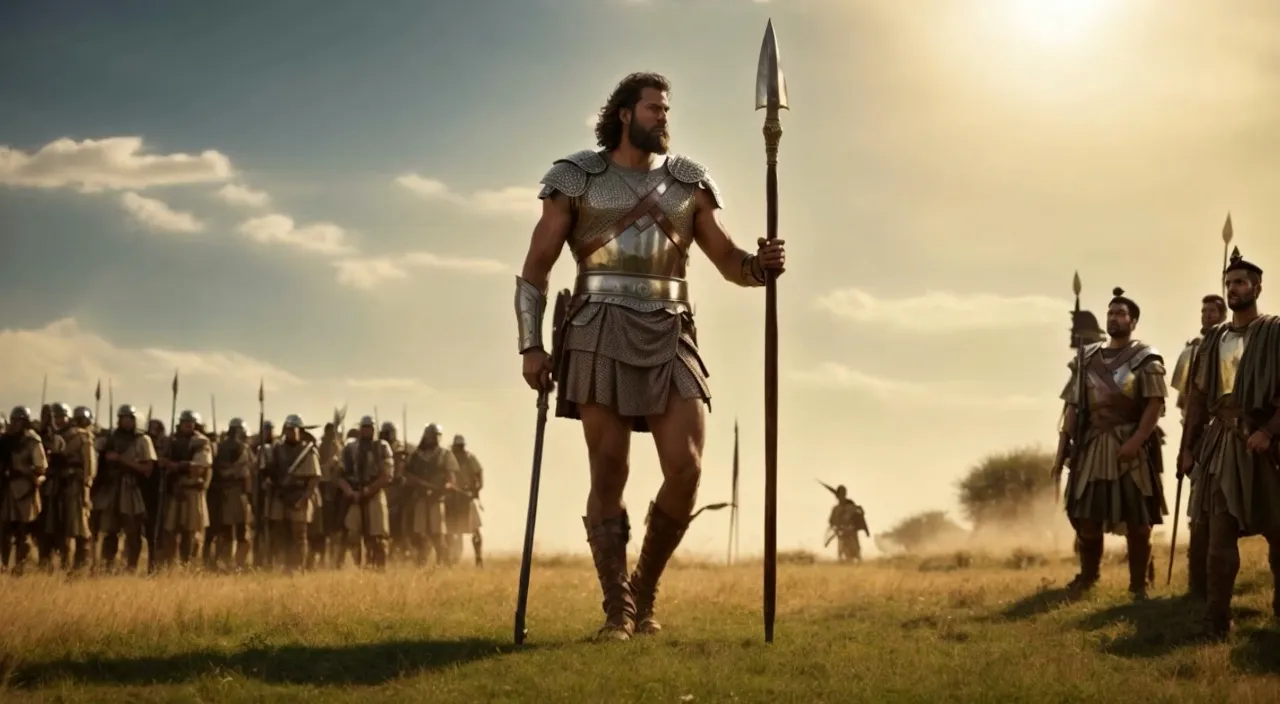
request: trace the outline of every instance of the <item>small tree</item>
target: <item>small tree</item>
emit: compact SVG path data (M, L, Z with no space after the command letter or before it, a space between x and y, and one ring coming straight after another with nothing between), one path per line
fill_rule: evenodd
M1054 456L1037 448L1023 448L987 457L970 470L969 474L959 482L959 501L968 519L973 523L975 530L994 523L1016 523L1034 521L1044 504L1053 500L1054 484L1051 474Z
M906 518L895 525L893 529L879 536L885 544L900 546L906 552L917 553L926 548L951 549L962 543L967 532L960 526L948 518L944 511L929 511Z

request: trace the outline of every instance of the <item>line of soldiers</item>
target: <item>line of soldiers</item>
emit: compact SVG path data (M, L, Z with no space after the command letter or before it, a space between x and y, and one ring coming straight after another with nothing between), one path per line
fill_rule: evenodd
M442 427L430 423L414 448L397 441L395 425L386 422L375 436L375 420L367 415L342 438L338 424L329 422L318 440L296 414L287 417L277 438L272 421L262 421L261 432L249 437L243 420L233 418L222 435L206 431L197 412L183 410L171 435L155 418L140 429L135 407L122 404L110 428L97 428L90 408L56 403L46 406L37 422L26 407L15 407L0 431L0 568L19 575L27 568L34 542L38 568L117 573L122 536L124 571L137 572L145 542L148 574L172 566L223 571L281 567L287 572L344 566L349 554L356 565L384 568L389 559L406 559L425 566L434 551L437 565L453 566L463 557L462 535L471 534L476 566L483 565L479 494L483 487L483 469L461 435L454 436L452 447L441 446Z
M1240 537L1265 536L1274 580L1280 581L1280 316L1258 313L1258 298L1262 291L1262 268L1242 258L1237 247L1223 271L1225 298L1213 294L1202 299L1200 336L1188 343L1174 368L1173 380L1184 425L1177 467L1178 482L1190 478L1188 574L1188 597L1205 602L1205 636L1224 639L1231 629L1230 604L1240 562L1238 544ZM1107 339L1088 340L1082 321L1093 316L1076 308L1073 335L1078 357L1069 363L1070 378L1060 397L1065 403L1054 476L1067 464L1072 470L1064 495L1065 510L1077 534L1080 572L1067 588L1079 596L1098 583L1105 532L1127 537L1131 591L1136 599L1145 598L1150 581L1151 531L1168 513L1161 482L1163 433L1158 425L1168 392L1161 353L1132 336L1142 313L1137 303L1117 287L1107 309ZM1273 589L1274 616L1280 620L1280 592Z

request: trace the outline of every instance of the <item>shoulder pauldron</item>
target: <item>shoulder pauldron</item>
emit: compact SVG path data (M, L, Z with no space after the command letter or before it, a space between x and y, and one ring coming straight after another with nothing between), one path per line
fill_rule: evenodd
M577 197L585 193L589 175L599 174L605 171L607 165L600 153L590 150L583 150L556 160L540 181L544 186L539 193L539 198L544 199L558 191L570 197Z
M673 155L666 161L668 171L678 180L684 183L700 185L707 189L718 207L724 208L722 196L718 187L708 173L708 168L684 155Z

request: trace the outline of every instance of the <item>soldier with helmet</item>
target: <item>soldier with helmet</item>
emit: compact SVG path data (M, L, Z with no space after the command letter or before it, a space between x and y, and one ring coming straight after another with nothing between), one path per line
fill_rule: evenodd
M70 414L64 403L53 405L53 419L58 429L62 455L56 477L51 461L50 477L45 485L55 487L46 494L43 518L43 531L50 543L49 550L61 556L62 569L82 570L87 566L90 553L89 492L96 473L97 457L94 447L95 439L91 428L93 420L92 411L83 405Z
M407 443L407 435L403 442L399 439L395 424L385 420L380 427L378 437L391 447L393 460L392 481L384 491L387 497L390 532L388 539L388 554L390 559L395 559L408 554L412 551L411 539L403 532L406 491L404 475L410 449Z
M199 542L209 524L206 494L210 481L213 461L212 442L197 429L201 421L200 414L191 410L184 410L179 417L178 426L170 441L167 456L158 460L165 482L162 532L163 563L172 565L175 557L180 565L185 568L196 553Z
M277 441L274 432L274 423L270 420L264 420L259 431L250 436L248 444L254 455L252 470L252 483L253 487L252 504L255 508L254 521L255 532L252 545L253 560L255 568L262 568L270 565L271 551L268 526L269 507L264 484L267 475L265 468L270 459L270 449Z
M98 441L99 456L98 469L100 478L92 492L92 514L93 523L102 540L101 557L107 571L114 571L118 548L118 535L123 532L125 538L125 558L128 571L135 572L140 558L142 545L142 530L147 511L141 487L142 482L152 474L157 457L151 438L137 426L136 410L133 406L127 404L119 406L115 430Z
M343 474L337 480L343 499L344 554L347 549L356 555L363 542L366 558L363 564L380 569L385 568L390 531L388 507L385 489L392 482L394 467L393 451L389 444L375 436L375 420L367 415L361 419L357 438L345 446L342 455Z
M165 547L158 541L162 537L158 528L159 523L162 519L161 484L165 477L163 472L159 470L158 459L168 456L171 438L162 420L152 417L149 407L146 424L146 432L152 443L158 461L152 473L142 479L140 486L146 510L143 520L142 537L146 545L148 557L147 570L148 574L153 574L165 563Z
M11 411L0 451L0 469L3 473L3 493L0 497L0 567L7 567L11 551L13 555L13 572L20 575L23 571L31 550L31 534L40 511L41 502L38 490L49 465L40 436L33 427L30 409L18 405Z
M45 479L39 489L41 509L36 528L39 569L50 572L54 569L53 560L55 553L61 555L64 568L68 566L62 517L65 506L59 499L63 489L63 476L66 464L64 431L69 427L70 409L65 403L57 402L43 407L39 432L48 463Z
M307 551L308 524L314 519L314 498L321 475L318 452L311 436L305 432L303 421L298 415L289 415L283 423L283 440L270 447L264 485L269 503L268 516L271 532L271 552L274 560L283 561L287 574L302 569Z
M211 484L209 489L210 527L213 533L214 554L206 557L206 564L216 569L220 564L222 569L242 571L246 568L250 551L249 527L252 522L252 457L243 420L237 417L231 420L224 438L218 444L214 455Z
M404 474L405 486L405 505L403 534L408 537L413 546L418 564L425 567L430 549L436 552L438 565L451 565L456 561L446 539L447 529L447 502L451 493L455 491L458 466L456 456L440 444L443 429L437 424L431 423L425 427L419 444L410 458Z
M316 508L312 521L309 525L307 569L311 570L326 564L330 564L330 538L337 534L337 528L340 524L337 514L339 500L335 477L341 472L341 455L343 444L338 435L337 425L333 422L327 422L324 427L318 450L321 474L315 500Z
M451 451L458 463L457 490L449 494L447 506L448 510L448 533L451 541L457 540L456 544L450 546L454 562L461 558L462 550L461 535L470 534L477 568L483 565L481 526L481 520L479 508L479 494L483 487L483 468L475 455L466 449L466 441L463 435L457 434L453 438Z

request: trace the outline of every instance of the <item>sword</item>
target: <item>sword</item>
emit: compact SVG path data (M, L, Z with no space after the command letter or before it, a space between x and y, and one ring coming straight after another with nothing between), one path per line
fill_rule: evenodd
M777 379L778 345L776 271L765 270L766 303L765 308L765 469L764 603L763 607L765 642L772 643L776 608L777 455ZM776 239L778 226L778 188L776 167L779 144L783 132L779 117L779 109L789 109L786 85L779 63L778 46L771 20L769 20L759 56L756 90L756 110L767 109L763 129L766 151L766 195L767 199L766 240Z
M525 625L536 519L545 430L549 401L549 389L539 389L537 400L537 415L527 517L520 572L514 627L514 643L520 646L528 635ZM563 289L557 295L553 314L552 359L553 379L558 366L558 337L562 319L566 314L571 294L568 289Z

